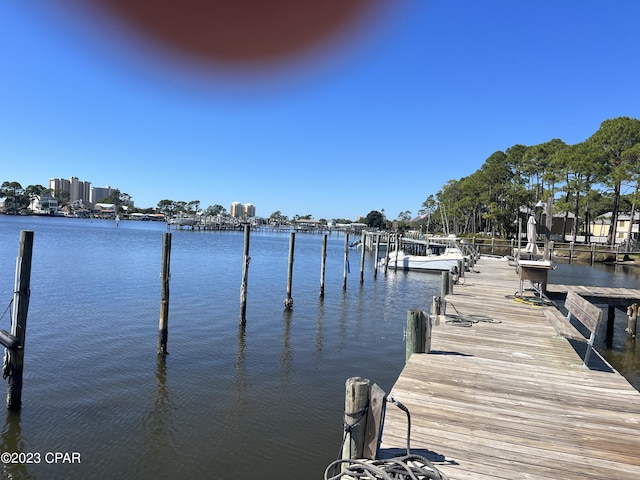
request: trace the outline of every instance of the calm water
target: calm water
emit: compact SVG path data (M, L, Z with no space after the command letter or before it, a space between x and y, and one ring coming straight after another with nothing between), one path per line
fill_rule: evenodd
M350 273L346 292L342 288L344 235L329 236L325 299L318 298L322 236L297 234L293 280L294 311L284 312L289 234L252 233L246 330L238 328L243 233L172 231L171 284L168 355L166 362L156 356L160 295L161 247L165 224L122 221L118 229L112 221L0 216L0 307L3 312L11 299L20 230L35 230L22 411L5 415L1 451L37 452L43 455L40 465L4 466L4 477L33 479L142 478L278 479L321 478L325 468L337 455L341 437L345 379L354 375L369 378L388 392L404 365L403 331L408 308L430 308L432 296L439 294L440 275L401 272L373 279L372 258L366 256L364 286L359 281L360 253L350 249ZM551 282L640 286L637 272L561 265L551 273ZM625 347L617 340L610 358L636 382L640 379L637 356L622 353ZM79 452L81 464L46 464L46 452ZM0 328L9 329L10 320L7 314L0 321Z

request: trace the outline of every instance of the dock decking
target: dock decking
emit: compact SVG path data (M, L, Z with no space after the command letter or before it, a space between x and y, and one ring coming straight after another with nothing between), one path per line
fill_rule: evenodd
M582 367L583 350L573 342L559 336L544 315L544 309L553 307L537 307L513 301L519 282L515 269L504 261L483 258L475 267L476 272L467 273L463 285L456 285L448 299L447 315L455 312L452 305L465 317L476 315L492 318L495 322L480 321L467 328L441 321L432 331L432 353L412 355L390 393L411 411L411 451L428 458L452 480L515 479L537 480L640 479L640 393L598 355L592 355L588 368ZM406 447L406 413L390 405L387 410L381 447L383 454L403 454Z

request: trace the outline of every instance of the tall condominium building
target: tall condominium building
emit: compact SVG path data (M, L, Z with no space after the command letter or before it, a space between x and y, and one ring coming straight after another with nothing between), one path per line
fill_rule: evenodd
M54 197L56 189L69 192L70 196L69 201L72 202L81 201L85 203L90 203L90 198L91 182L80 181L77 177L71 177L68 181L67 179L55 178L49 179L49 187L54 193Z
M254 205L250 203L245 203L243 206L243 216L247 218L255 217L256 213L256 209Z
M90 196L90 204L96 204L101 200L107 198L112 192L112 188L109 186L105 187L91 187Z
M230 216L240 218L238 217L242 217L243 213L242 204L239 202L233 202L230 207Z
M232 217L241 218L248 218L255 217L256 213L256 209L254 205L250 203L243 204L240 202L233 202L231 205L230 214Z

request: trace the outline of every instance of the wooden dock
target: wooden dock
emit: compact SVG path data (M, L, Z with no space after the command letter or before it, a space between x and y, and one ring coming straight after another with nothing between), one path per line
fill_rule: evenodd
M458 310L465 319L478 314L494 321L480 321L466 328L442 320L432 331L432 354L412 354L390 393L411 412L411 451L429 459L452 480L508 479L547 480L624 479L635 480L640 478L640 393L598 355L592 355L588 368L583 366L581 346L558 335L545 316L544 310L552 307L538 307L514 301L514 293L518 291L519 280L514 268L505 261L481 259L472 273L467 273L462 285L456 285L447 299L447 316ZM405 412L388 404L381 447L383 456L404 454L406 448L407 424Z

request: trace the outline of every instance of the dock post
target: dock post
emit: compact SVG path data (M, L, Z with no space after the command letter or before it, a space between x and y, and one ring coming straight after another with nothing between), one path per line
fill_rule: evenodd
M457 261L458 275L458 279L463 278L464 278L465 268L465 264L464 260L459 260Z
M614 329L615 313L615 305L608 305L608 312L606 328L606 332L605 341L607 348L612 348L613 342Z
M374 259L374 279L377 278L378 266L379 247L380 239L380 235L376 233L375 238Z
M161 300L158 339L158 355L167 355L168 328L169 308L170 290L169 286L170 280L170 263L171 243L172 233L163 233L161 283Z
M591 245L591 253L590 264L593 266L595 262L595 258L596 254L595 249L596 245L597 244L593 243Z
M409 310L407 314L406 341L406 360L407 362L413 353L429 353L431 348L431 321L423 311L419 310Z
M342 454L342 459L357 459L363 457L369 400L370 394L370 380L359 377L350 377L346 382L344 421L345 430Z
M453 293L452 282L450 271L443 270L441 274L441 297L444 299L445 296Z
M362 238L361 245L362 249L361 253L360 272L360 283L363 284L364 282L364 272L365 254L366 246L365 242L367 238L367 236L365 232L363 230L362 234Z
M287 291L287 295L284 304L286 309L290 309L293 307L292 290L292 285L293 265L294 259L295 237L295 232L290 232L290 240L288 260L288 270Z
M244 248L243 253L242 278L240 296L240 325L246 325L246 304L247 298L248 276L250 258L249 254L250 240L250 225L246 224L244 227Z
M433 316L433 321L431 326L435 325L439 325L443 302L442 298L438 296L433 296L432 298L431 313L432 318Z
M626 330L627 334L629 340L635 339L636 335L637 326L638 306L637 304L633 304L627 309L628 322Z
M30 297L30 280L34 231L21 231L18 257L16 263L16 272L14 289L13 306L11 322L11 333L19 342L17 348L7 349L8 355L8 360L5 365L3 376L8 379L7 396L7 409L19 409L21 405L23 378L24 356L24 348L26 336L27 317Z
M347 290L347 277L349 270L348 250L349 246L349 234L347 233L345 234L344 255L343 278L343 290Z
M324 297L325 283L326 258L327 254L326 252L327 248L327 238L328 238L327 234L324 234L323 237L322 249L321 258L321 263L320 286L320 297L322 298Z
M571 241L570 244L569 262L569 264L571 264L573 260L574 253L574 249L575 245L573 241Z
M387 241L386 243L386 247L385 262L384 269L385 277L388 271L388 266L390 259L390 249L391 245L390 241L390 233L387 233L386 236Z

